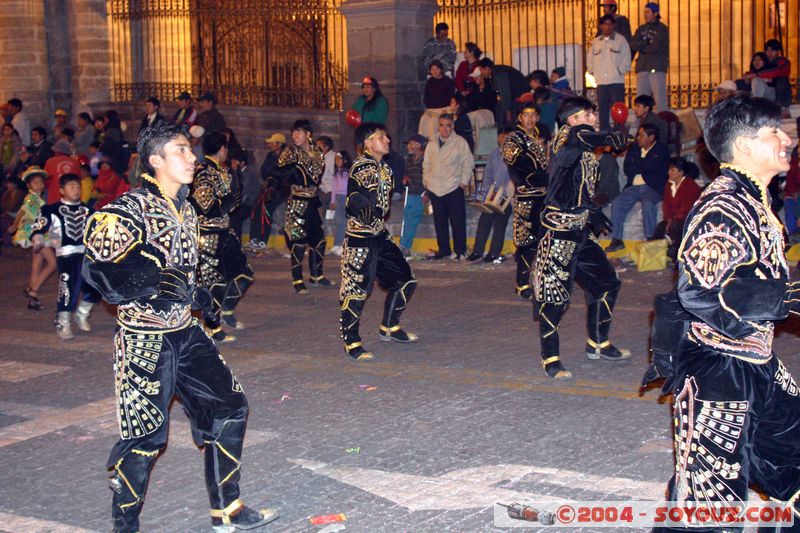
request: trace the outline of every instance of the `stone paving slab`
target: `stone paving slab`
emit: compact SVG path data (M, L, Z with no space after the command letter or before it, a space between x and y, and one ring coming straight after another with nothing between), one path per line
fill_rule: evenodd
M366 306L362 329L365 345L379 355L371 365L347 360L338 335L338 290L310 288L309 296L295 296L290 285L288 259L273 255L252 260L257 280L237 313L247 326L236 342L222 345L222 353L244 387L251 405L242 481L243 498L252 505L279 506L283 517L264 531L301 532L322 530L308 521L314 515L346 513L346 532L464 532L509 531L493 527L494 498L543 496L577 500L658 497L671 473L670 407L653 392L640 397L637 384L645 369L652 296L668 289L672 281L669 272L639 273L620 263L623 286L611 335L617 345L633 349L633 359L618 363L588 361L583 354L585 338L585 300L578 289L562 324L562 357L576 378L562 385L545 377L538 363L538 333L531 319L531 305L513 296L514 264L476 265L472 263L416 261L412 263L420 284L402 323L422 338L416 346L382 343L377 336L384 294L377 288ZM0 290L5 306L0 343L0 531L109 531L110 495L103 466L116 437L110 345L115 321L107 308L94 312L92 333L77 332L74 341L59 341L52 329L56 279L49 280L42 292L47 311L27 311L20 289L27 282L28 255L14 249L0 257ZM142 519L143 532L210 532L202 473L202 453L193 446L180 405L172 405L170 443L155 467ZM799 372L797 335L800 321L792 320L781 326L774 346L789 368ZM338 281L338 261L328 255L327 276Z

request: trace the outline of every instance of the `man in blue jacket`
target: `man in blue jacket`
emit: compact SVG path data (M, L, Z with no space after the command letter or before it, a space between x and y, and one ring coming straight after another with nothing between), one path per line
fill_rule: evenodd
M665 144L659 141L658 127L651 124L644 124L637 130L636 145L631 146L625 158L623 169L627 177L626 187L612 202L612 241L606 251L610 252L625 248L622 240L625 219L629 211L639 201L642 205L644 235L648 240L654 234L658 213L658 204L662 201L663 193L668 177L669 151Z

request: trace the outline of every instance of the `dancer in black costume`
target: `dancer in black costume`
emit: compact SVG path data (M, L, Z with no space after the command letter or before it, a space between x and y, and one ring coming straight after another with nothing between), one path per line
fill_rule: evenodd
M205 449L205 478L211 509L212 524L216 533L230 533L236 529L250 529L274 520L279 515L273 510L254 511L239 500L241 458L248 406L244 393L215 346L191 312L193 306L210 313L213 304L208 289L196 289L195 273L198 261L198 222L194 209L187 200L196 162L189 143L178 127L161 122L142 131L137 148L144 171L142 187L125 194L91 216L86 229L84 275L109 303L118 305L114 368L120 437L109 457L107 466L115 470L109 484L113 491L112 515L114 532L125 533L139 531L139 518L153 464L167 441L169 405L176 394L190 420L194 442Z
M558 379L568 379L573 376L561 363L558 326L569 305L573 282L577 281L587 295L587 337L586 354L589 359L621 360L630 356L630 351L617 349L608 338L615 303L620 286L616 273L594 235L610 227L608 220L593 204L592 197L599 177L598 164L593 152L599 146L623 147L626 141L624 134L595 131L597 118L593 104L585 98L573 97L563 101L559 108L559 117L563 125L553 140L547 193L542 214L540 236L534 267L533 279L535 299L534 305L539 317L542 364L548 376Z
M784 250L783 226L771 211L767 187L774 176L789 169L790 138L781 131L781 108L769 100L736 95L715 104L706 115L704 132L707 147L722 164L721 175L710 184L689 214L678 255L679 274L678 298L689 317L673 361L653 360L660 374L674 380L674 431L675 469L669 488L669 499L698 508L710 508L733 501L748 501L748 485L753 483L770 498L791 503L795 512L795 526L779 531L800 531L797 501L800 488L800 390L785 366L772 350L774 323L800 310L800 284L790 281ZM690 528L685 531L741 531L741 527L721 527L705 529ZM680 528L660 528L656 531L684 531Z
M370 360L375 356L363 348L359 330L360 317L365 303L371 292L376 279L388 292L384 306L384 313L379 333L381 340L405 343L415 342L418 338L415 334L404 331L399 325L400 317L416 287L416 280L402 252L392 240L383 222L389 211L392 189L392 175L390 167L383 159L389 152L389 140L383 125L375 123L364 123L355 130L355 145L364 152L352 164L349 175L346 205L346 232L341 263L342 283L340 288L341 332L347 354L358 360Z

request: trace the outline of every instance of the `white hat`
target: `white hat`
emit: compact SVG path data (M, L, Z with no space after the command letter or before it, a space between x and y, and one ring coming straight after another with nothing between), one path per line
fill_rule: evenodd
M474 70L468 75L471 77L479 77L483 76L483 72L480 67L478 67L476 66Z
M189 133L191 137L196 138L202 138L205 133L205 129L201 126L197 125L193 125L189 130Z
M724 90L734 91L734 92L738 90L735 82L731 80L725 80L719 84L716 88L717 91Z

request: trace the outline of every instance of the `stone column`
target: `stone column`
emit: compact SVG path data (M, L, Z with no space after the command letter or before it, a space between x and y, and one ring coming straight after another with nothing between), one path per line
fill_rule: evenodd
M3 103L12 98L18 98L23 102L24 110L28 116L32 126L43 125L49 128L51 121L48 60L44 16L44 0L4 0L2 4L3 14L0 18L0 99Z
M422 98L425 84L419 67L425 42L433 35L433 17L438 10L437 2L433 0L346 0L340 9L346 20L348 48L348 75L349 89L344 101L345 112L361 93L361 80L366 76L372 76L378 79L381 89L389 104L387 127L394 140L393 149L402 152L402 141L416 131L423 108ZM353 129L342 121L342 148L352 152Z
M71 87L73 116L82 111L89 111L89 103L110 101L111 63L106 0L68 0L67 14L70 42L72 83Z

